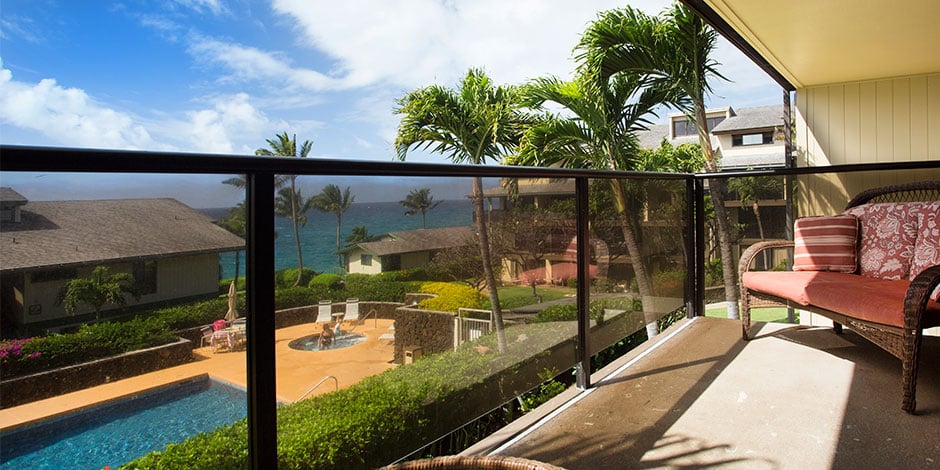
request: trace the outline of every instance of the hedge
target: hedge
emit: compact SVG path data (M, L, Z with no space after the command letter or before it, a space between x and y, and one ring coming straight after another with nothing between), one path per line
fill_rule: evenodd
M476 290L468 286L453 283L439 282L428 282L421 285L419 292L424 293L436 294L439 297L422 300L418 305L423 309L450 312L457 312L459 308L481 308L484 300L482 295Z
M170 343L176 341L177 337L163 319L155 317L137 318L124 322L104 322L80 326L79 330L75 333L55 335L18 340L8 340L0 342L0 376L5 378L34 373L132 351Z
M458 351L427 356L419 361L369 377L348 388L280 407L277 414L278 438L278 469L330 469L375 468L393 461L422 446L460 423L447 419L473 419L469 410L487 404L475 402L472 390L492 379L494 373L508 372L515 377L519 363L564 340L565 333L549 324L520 327L529 339L511 343L505 354L481 353L474 347L483 345L495 351L495 335L488 335L473 343L468 343ZM248 462L244 451L246 425L243 421L189 439L125 464L127 469L216 468L247 468Z

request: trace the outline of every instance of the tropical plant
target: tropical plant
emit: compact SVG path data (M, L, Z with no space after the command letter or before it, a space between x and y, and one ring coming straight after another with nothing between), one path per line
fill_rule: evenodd
M312 205L320 211L334 214L337 220L336 231L336 250L340 266L344 265L341 252L341 230L342 216L351 206L355 198L350 192L350 188L346 186L345 190L341 190L337 185L329 184L322 189L321 193L313 197L312 201Z
M283 189L278 192L278 199L286 200L287 204L276 205L275 211L280 215L285 215L289 217L292 223L297 252L298 264L298 277L294 286L300 285L301 279L299 275L303 270L302 250L299 235L299 228L301 216L306 224L305 212L300 195L296 187L296 181L297 175L287 175L286 179L289 184L286 193ZM296 141L296 135L289 137L286 131L281 134L276 134L276 139L265 139L271 149L260 148L255 151L255 155L266 156L277 156L306 158L312 147L312 141L305 140L298 152ZM277 186L280 181L283 185L284 179L274 180Z
M519 142L526 119L520 108L517 88L510 86L495 86L482 70L470 69L456 90L437 85L433 85L412 91L398 101L398 108L394 111L402 116L395 143L399 159L404 160L412 147L442 154L455 163L483 164L489 160L498 161ZM479 228L479 244L485 279L489 292L500 353L506 350L506 340L498 296L493 257L491 253L488 230L484 209L482 178L477 177L472 179L472 199Z
M714 79L725 79L718 71L719 64L714 58L718 34L701 18L684 5L676 4L659 17L652 17L630 7L605 12L590 26L582 39L579 59L607 75L622 73L641 74L656 85L672 90L673 94L664 102L685 112L690 120L695 123L699 140L705 159L704 171L713 172L718 171L718 162L712 146L705 112L705 99L712 91L710 82ZM738 318L738 291L731 247L732 230L724 204L725 183L723 179L709 180L709 191L713 202L724 275L725 293L729 306L728 318Z
M97 266L93 270L89 278L76 278L65 283L58 296L57 304L61 304L67 314L74 315L79 307L85 304L94 310L96 322L100 320L100 311L105 305L110 304L122 306L126 305L126 295L131 294L138 301L140 297L135 285L134 277L128 273L117 273L111 274L109 268L102 266Z
M782 198L784 185L783 179L779 177L755 177L751 176L745 177L732 178L728 182L728 190L737 194L742 206L750 205L756 220L760 240L765 240L765 232L760 210L760 202L762 199L777 198ZM763 253L765 266L769 266L768 252Z
M360 243L375 241L382 237L373 235L369 233L365 226L356 226L352 228L349 236L345 237L345 247L348 248Z
M600 69L583 66L574 80L564 81L554 78L539 78L525 87L526 104L540 110L548 101L564 107L570 113L565 116L546 114L527 130L520 146L516 164L544 166L557 165L569 168L588 168L608 170L634 170L641 150L635 132L646 128L654 108L669 97L668 89L652 86L650 82L635 74L604 75ZM624 181L610 179L609 182L626 248L631 259L639 294L650 317L646 319L649 337L657 334L655 309L650 303L654 293L648 270L638 239L638 228L629 215L631 206Z
M435 201L430 194L430 188L412 189L404 200L400 200L400 204L406 208L405 215L412 216L420 213L422 220L422 228L427 228L426 219L426 212L435 208L444 201Z
M229 209L227 215L219 219L216 224L230 232L243 239L247 238L246 209L245 203L243 200L234 207ZM235 251L235 273L233 282L237 283L239 278L241 249ZM229 184L224 181L223 183Z

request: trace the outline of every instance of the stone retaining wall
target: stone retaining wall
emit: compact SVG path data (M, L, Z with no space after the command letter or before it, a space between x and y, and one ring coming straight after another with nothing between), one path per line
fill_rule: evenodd
M445 352L453 350L455 313L433 311L404 307L396 308L394 313L395 327L395 341L394 362L400 364L404 362L405 350L410 349L421 348L423 355Z
M192 344L189 340L181 338L177 342L155 347L131 352L52 370L4 380L0 384L0 408L6 408L98 385L193 361Z

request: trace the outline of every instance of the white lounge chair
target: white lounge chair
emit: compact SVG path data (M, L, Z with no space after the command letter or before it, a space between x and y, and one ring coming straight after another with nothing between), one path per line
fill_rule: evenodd
M343 321L357 322L359 319L359 298L347 298L346 301L345 315L343 317Z
M332 304L331 300L320 300L318 304L318 313L316 321L318 323L328 323L332 322Z

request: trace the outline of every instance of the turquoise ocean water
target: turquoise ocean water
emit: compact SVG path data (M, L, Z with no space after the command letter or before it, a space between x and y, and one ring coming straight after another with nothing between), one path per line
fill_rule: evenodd
M345 237L350 235L353 227L364 226L370 235L382 235L389 232L422 228L420 215L404 216L405 209L397 202L376 202L372 203L354 203L343 216L341 230L341 244L345 244ZM307 212L307 225L299 229L304 266L319 272L338 272L340 267L336 249L336 215L315 211ZM434 209L427 212L427 228L458 226L470 226L472 222L472 205L469 199L445 201ZM275 245L275 268L278 270L297 266L297 253L291 221L287 218L277 217L275 223L277 234ZM223 253L220 259L223 279L234 277L236 253ZM204 213L215 219L226 214L227 209L202 209ZM244 252L242 252L239 275L245 275Z

